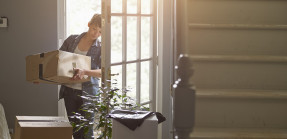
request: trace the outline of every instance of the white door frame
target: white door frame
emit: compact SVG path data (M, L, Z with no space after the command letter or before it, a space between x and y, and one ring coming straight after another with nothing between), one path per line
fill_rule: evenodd
M58 48L60 48L64 41L66 37L66 30L65 26L66 22L65 10L66 8L66 0L57 0L57 37L58 43L57 41ZM58 116L62 116L67 117L66 111L63 98L62 99L58 101ZM58 86L58 94L59 92L60 86ZM59 97L59 94L58 95Z
M166 121L162 123L159 127L159 134L158 138L161 139L172 139L172 128L173 130L172 121L172 107L171 90L171 86L173 83L173 71L174 67L173 60L173 53L174 55L173 48L173 12L173 0L158 0L158 50L159 48L158 55L158 92L157 97L158 101L157 106L157 111L161 112L166 118Z

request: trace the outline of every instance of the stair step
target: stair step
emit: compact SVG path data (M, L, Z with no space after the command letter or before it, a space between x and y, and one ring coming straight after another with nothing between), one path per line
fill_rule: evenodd
M252 89L256 90L257 89L274 90L278 89L279 90L287 90L287 78L286 78L287 65L284 60L277 57L264 62L263 63L264 59L252 59L251 62L247 62L249 59L247 58L241 61L239 61L240 56L239 58L235 58L232 60L238 60L239 62L234 62L230 61L224 62L219 61L222 59L217 59L219 62L200 61L193 62L194 74L192 77L192 81L196 87L201 88L210 88L235 89L233 88L242 89Z
M286 121L287 113L286 109L287 107L287 90L243 90L235 89L231 90L221 89L197 89L196 92L195 119L195 123L196 127L229 128L282 128L287 128L287 119Z
M196 92L198 98L240 98L265 99L287 99L287 90L260 90L242 89L197 89Z
M270 129L262 128L241 128L243 129L237 128L195 128L193 132L193 133L190 134L190 138L195 139L286 139L287 137L287 129L278 129L274 128Z

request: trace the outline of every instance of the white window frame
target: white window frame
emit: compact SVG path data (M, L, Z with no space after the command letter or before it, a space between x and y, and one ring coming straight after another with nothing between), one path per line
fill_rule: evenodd
M105 84L109 84L105 81L111 79L110 74L111 76L111 66L122 65L122 87L125 88L126 86L126 65L132 63L136 63L136 89L136 100L138 104L150 104L150 109L154 112L156 109L156 85L157 75L156 71L157 67L156 63L157 61L157 29L156 31L157 25L156 7L157 2L151 2L152 11L151 14L141 14L141 0L137 0L137 8L138 10L136 14L127 14L127 1L123 0L122 13L111 13L111 0L102 0L102 16L103 20L102 35L102 71L104 75L102 80ZM122 43L122 61L117 63L111 63L111 24L110 24L112 16L119 16L123 17L122 24L123 24L122 29L123 40ZM127 46L127 17L130 16L137 17L137 53L136 60L131 61L127 61L127 52L126 54ZM141 17L151 17L151 31L151 44L150 42L152 48L150 52L151 54L151 58L143 59L140 58L141 52ZM140 85L141 77L141 71L140 62L150 61L150 69L149 86L150 88L149 101L145 102L141 102L140 95L141 97L141 89Z

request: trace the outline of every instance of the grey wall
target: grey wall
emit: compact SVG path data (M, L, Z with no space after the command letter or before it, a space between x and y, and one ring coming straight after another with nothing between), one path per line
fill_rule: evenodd
M28 55L57 49L57 0L27 0L23 1L19 0L0 0L0 16L4 16L8 17L9 28L0 28L0 61L1 65L0 80L1 91L0 92L0 102L4 107L9 128L14 128L15 115L43 115L52 116L57 115L57 85L49 85L43 84L35 85L30 83L25 80L26 73L25 64L25 57Z

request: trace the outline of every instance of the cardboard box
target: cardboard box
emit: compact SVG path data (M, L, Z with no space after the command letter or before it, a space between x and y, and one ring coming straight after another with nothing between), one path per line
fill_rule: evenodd
M112 119L112 139L157 139L158 125L158 121L155 115L153 115L145 120L140 127L137 127L134 131L129 129L129 128L119 122L114 119Z
M91 69L91 58L88 56L81 55L59 50L55 50L55 51L32 55L27 56L26 59L26 80L30 82L37 82L46 83L57 84L74 83L78 83L85 82L90 80L90 77L86 76L84 79L75 81L69 79L74 76L73 75L73 68L90 69Z
M65 118L61 117L40 116L16 116L15 124L15 128L14 139L72 139L72 134L73 130L71 125Z

